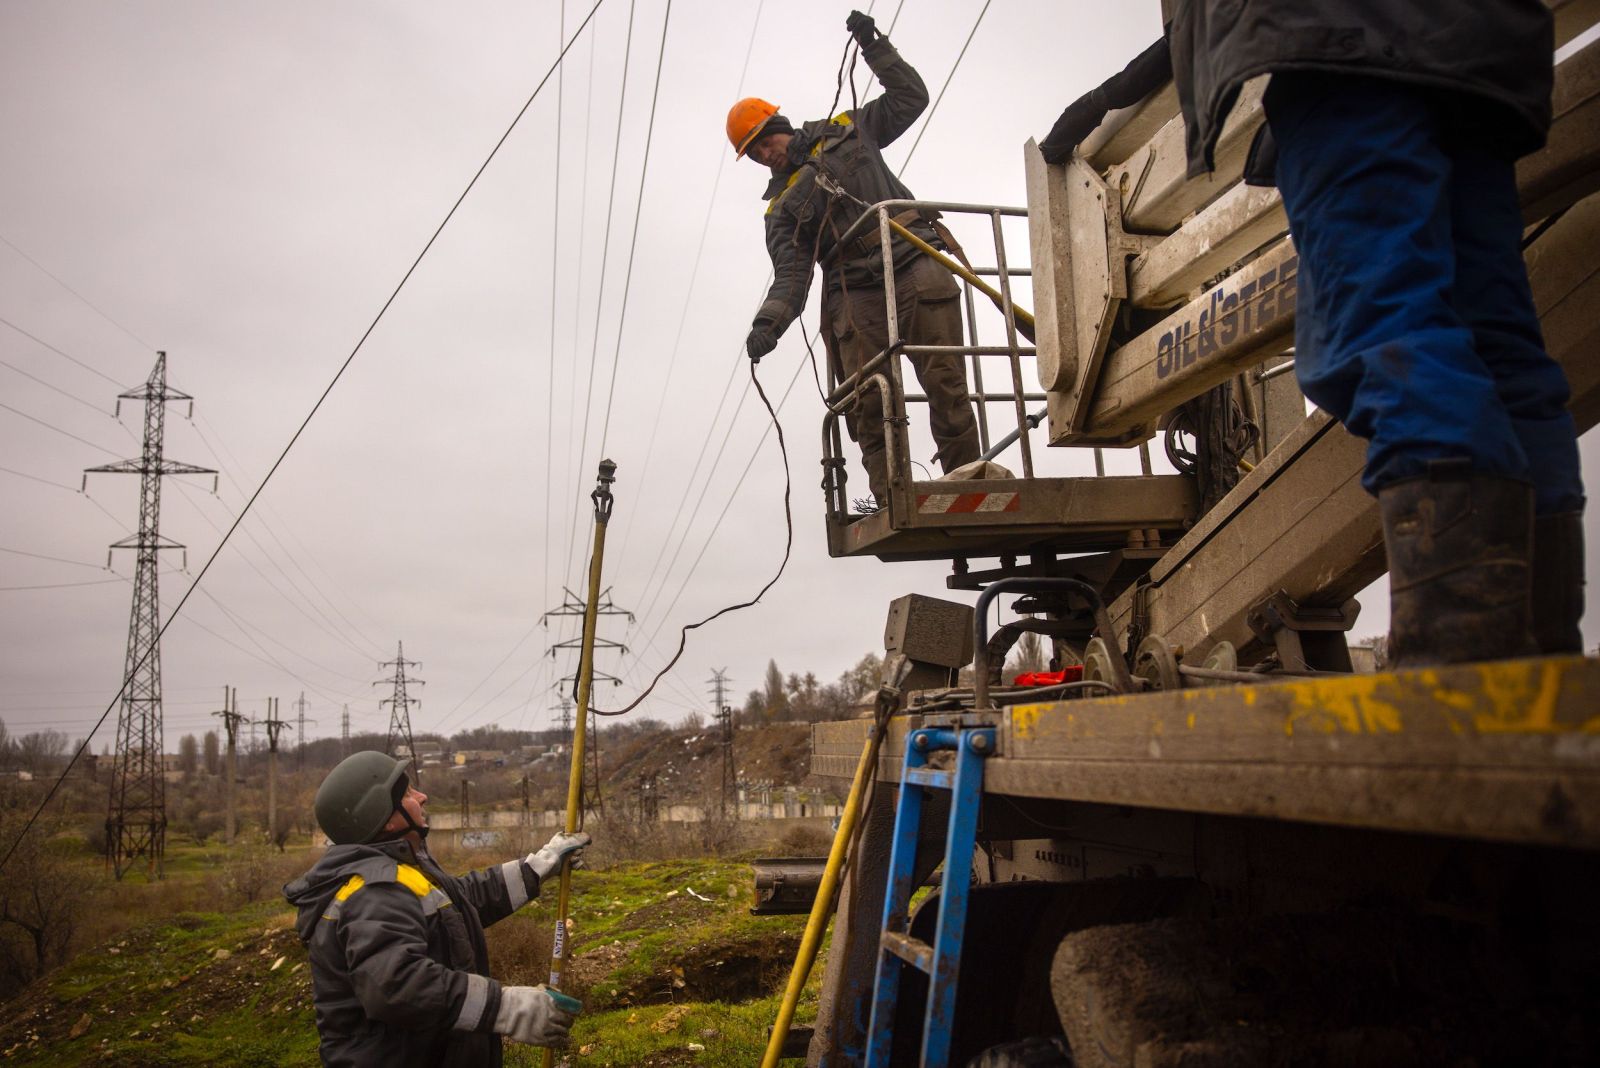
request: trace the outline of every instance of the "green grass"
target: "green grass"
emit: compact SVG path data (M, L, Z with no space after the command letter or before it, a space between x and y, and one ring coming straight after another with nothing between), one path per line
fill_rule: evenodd
M48 1066L103 1062L122 1065L315 1065L317 1042L304 952L292 927L292 909L276 898L232 911L186 911L126 930L51 975L0 1011L0 1062ZM602 1065L749 1065L758 1063L805 917L751 917L749 866L725 859L626 864L574 876L572 901L576 966L589 959L586 1008L574 1030L574 1063ZM547 972L548 937L510 941L526 959L495 951L490 960L496 975L514 974L516 982L538 982ZM736 999L695 995L717 979L716 965L760 958L759 980L744 981ZM492 934L546 932L553 925L556 893L552 884L541 900L494 928ZM216 865L204 848L169 850L168 874L175 883L199 879ZM815 1017L820 963L801 1003L799 1022ZM506 1043L508 1064L540 1064L540 1051ZM654 1026L679 1009L681 1014L659 1030Z

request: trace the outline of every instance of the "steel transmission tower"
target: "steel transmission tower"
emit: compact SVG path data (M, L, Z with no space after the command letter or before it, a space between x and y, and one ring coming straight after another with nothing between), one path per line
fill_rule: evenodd
M727 818L730 802L735 800L736 778L733 750L734 739L731 708L726 702L726 691L731 679L724 669L713 669L713 677L708 681L715 704L714 716L719 728L719 744L721 752L721 777L719 801L719 813L722 818Z
M604 810L600 783L601 775L599 737L594 727L595 718L591 712L588 751L591 758L592 783L583 790L583 807L587 809ZM575 616L581 619L586 613L586 602L571 591L563 587L564 600L560 606L545 613L540 622L546 627L551 617ZM635 621L634 613L615 605L611 598L610 588L606 587L598 593L596 616L626 616L630 624ZM559 651L581 652L582 638L554 643L548 650L553 660ZM611 649L627 654L627 647L621 643L602 638L596 635L593 640L595 649ZM577 698L578 674L576 667L574 673L557 680L554 688L561 692L564 683L571 683L573 697ZM607 681L620 686L621 679L591 666L593 681ZM563 692L562 703L563 733L567 730L567 700ZM578 709L576 715L583 715L588 710Z
M306 727L308 722L314 726L318 722L314 719L308 720L306 716L306 710L308 706L303 690L295 704L297 712L296 738L297 742L296 753L296 770L303 770L304 766L306 747Z
M420 758L416 752L409 709L414 705L420 705L420 700L408 695L408 685L425 685L422 680L407 676L407 668L421 667L420 662L406 660L403 655L403 642L397 642L397 657L395 661L380 662L379 669L392 667L394 671L392 678L373 683L374 685L391 684L392 696L380 702L380 708L386 705L390 707L391 715L385 751L395 755L397 741L403 741L412 764L409 772L413 785L420 784Z
M122 399L145 401L141 457L85 469L84 486L89 473L120 473L141 475L138 533L112 544L110 548L136 550L134 586L106 830L108 863L119 880L138 858L144 858L151 878L162 876L166 825L163 762L164 738L159 644L160 614L158 583L158 553L164 549L182 549L183 545L161 536L159 516L163 475L217 473L214 469L164 459L165 405L172 400L192 402L193 397L166 384L166 353L162 351L144 385L118 395L118 415Z
M350 721L348 703L342 706L341 721L341 757L348 757L350 753Z

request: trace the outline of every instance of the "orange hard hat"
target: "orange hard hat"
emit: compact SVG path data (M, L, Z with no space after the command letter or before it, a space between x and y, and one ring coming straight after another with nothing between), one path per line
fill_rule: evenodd
M726 131L730 142L736 151L736 158L742 158L747 150L770 120L778 113L778 106L762 99L751 97L740 100L731 108L727 118Z

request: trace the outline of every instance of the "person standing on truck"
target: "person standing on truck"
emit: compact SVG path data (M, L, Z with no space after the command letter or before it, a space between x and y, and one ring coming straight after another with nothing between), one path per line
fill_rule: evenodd
M1252 149L1246 177L1279 187L1300 259L1295 359L1301 392L1369 443L1362 485L1379 499L1391 579L1391 658L1400 667L1581 650L1584 494L1566 376L1545 349L1521 250L1523 232L1513 162L1544 145L1551 120L1553 19L1543 0L1492 0L1445 6L1420 0L1252 0L1164 0L1174 74L1185 121L1190 175L1209 172L1220 130L1246 79L1271 73L1264 101L1268 125Z
M447 1065L499 1066L502 1062L501 1036L536 1046L564 1047L581 1002L544 986L509 986L490 978L484 928L516 911L539 893L541 884L566 862L578 865L590 835L560 833L536 853L458 877L443 872L426 848L426 795L409 784L407 764L378 751L353 753L330 772L317 791L314 807L318 824L334 844L308 873L283 887L286 898L299 909L297 931L308 950L321 1055L324 1065L400 1068Z
M829 262L823 288L822 335L841 379L855 373L889 344L881 241L876 227L839 248L837 239L860 215L865 204L914 198L885 163L880 151L904 133L925 109L929 99L924 82L865 14L853 10L845 24L860 45L860 55L882 84L885 92L860 107L795 128L772 104L757 98L741 99L729 112L726 131L738 158L749 158L772 170L766 191L766 242L775 278L753 321L745 347L753 362L772 351L779 338L804 309L815 262ZM906 344L956 346L963 342L958 285L944 269L896 234L891 247L899 335ZM929 401L931 427L941 468L947 473L980 457L979 440L962 358L956 355L915 355L910 358ZM886 460L882 400L876 387L866 388L847 417L851 436L859 443L873 498L856 502L862 511L874 511L888 500L890 480ZM896 215L895 220L935 246L944 243L928 215L912 209Z

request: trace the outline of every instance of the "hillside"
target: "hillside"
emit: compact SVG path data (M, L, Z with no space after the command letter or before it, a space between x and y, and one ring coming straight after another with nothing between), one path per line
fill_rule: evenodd
M292 928L292 910L275 900L228 912L188 912L138 927L82 955L0 1008L0 1060L21 1065L62 1066L101 1062L129 1065L315 1065L317 1044L305 954ZM574 990L587 1004L574 1033L570 1062L599 1065L748 1065L758 1060L804 917L759 918L748 915L750 876L747 865L724 860L624 864L576 874L573 894ZM491 959L495 976L509 983L535 983L547 973L554 895L489 930ZM537 1064L538 1052L507 1044L508 1065ZM801 1015L814 1013L814 987Z

